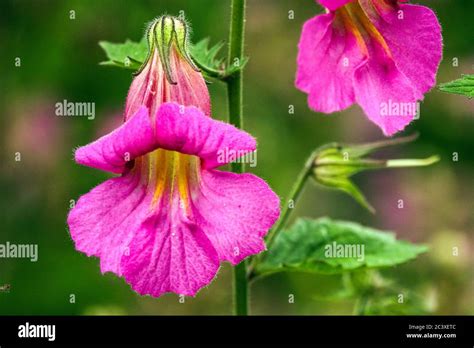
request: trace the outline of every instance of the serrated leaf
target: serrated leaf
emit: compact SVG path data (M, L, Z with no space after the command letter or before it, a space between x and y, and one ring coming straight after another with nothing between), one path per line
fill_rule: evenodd
M453 81L439 85L439 89L444 92L462 95L466 96L470 98L474 97L474 75L470 74L471 75L462 75L462 77Z
M328 218L321 218L316 220L306 219L300 219L289 229L280 233L271 248L261 262L256 266L256 274L260 274L287 271L314 272L314 273L331 274L362 269L368 269L394 266L408 261L427 251L427 246L412 244L408 242L397 240L393 234L363 226L353 222L335 221ZM341 247L345 250L345 254L339 254ZM363 245L363 257L357 252L362 250Z
M231 65L227 67L225 72L226 76L232 75L234 73L244 68L248 62L249 58L247 57L243 57L245 58L242 58L238 65L231 64Z
M227 66L224 58L218 56L224 46L224 42L220 42L210 47L209 48L210 42L209 38L205 38L197 43L192 45L190 49L192 58L195 63L202 71L206 77L224 79L227 77L244 68L248 61L247 57L243 58L238 64L231 64Z
M220 70L224 67L222 66L225 59L216 57L221 50L224 45L224 42L220 42L213 46L209 48L210 38L205 38L197 43L190 46L191 55L196 64L201 68L209 70Z
M113 43L105 41L98 42L100 46L105 52L108 60L100 63L100 64L135 70L141 67L142 64L146 59L148 52L148 47L145 39L143 39L139 42L135 42L127 39L124 43Z

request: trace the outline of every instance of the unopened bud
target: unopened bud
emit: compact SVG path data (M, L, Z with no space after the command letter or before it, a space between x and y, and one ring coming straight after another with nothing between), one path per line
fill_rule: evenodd
M187 24L182 18L165 15L154 20L148 27L146 37L148 42L149 52L148 57L143 66L147 64L148 61L153 55L155 48L158 52L161 63L167 79L170 84L176 84L173 75L170 59L171 50L175 49L179 54L196 72L200 69L196 66L191 58L189 51L189 29ZM143 69L141 69L136 73L138 74Z
M393 159L389 160L367 159L363 157L369 154L385 147L401 144L414 140L416 136L406 137L383 141L356 145L342 145L335 143L328 144L317 150L313 166L313 178L320 184L327 187L340 190L350 195L359 203L371 212L375 212L375 210L365 197L358 187L351 181L350 177L362 171L375 169L390 168L417 167L430 165L440 160L436 155L425 159Z

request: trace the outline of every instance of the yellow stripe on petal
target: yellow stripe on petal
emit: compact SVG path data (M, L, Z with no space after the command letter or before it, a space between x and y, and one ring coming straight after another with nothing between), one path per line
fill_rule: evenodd
M167 199L169 204L173 204L173 200L180 199L180 205L188 214L190 211L191 189L198 186L200 161L197 157L163 149L158 149L146 156L146 159L142 160L144 166L147 166L148 180L148 185L155 188L152 201L152 208L156 207L156 203L162 199Z
M389 57L393 57L387 43L382 35L374 25L358 1L354 1L338 9L336 13L341 16L346 27L349 30L353 33L363 54L367 56L368 54L367 42L372 39L376 41L384 50Z
M189 177L191 166L191 156L187 155L180 154L178 155L179 159L178 178L178 188L180 199L183 204L183 208L187 211L189 210Z
M166 150L159 149L148 155L154 159L149 167L150 175L151 176L149 182L155 185L155 190L152 203L154 204L161 198L163 193L165 189L166 184L168 175L167 174L168 168L167 168L169 160L168 157L169 157Z
M337 10L337 15L341 16L341 17L346 28L352 32L356 39L358 45L361 50L364 56L368 56L368 50L364 39L360 30L359 29L361 25L359 24L357 19L349 9L349 5L346 5Z

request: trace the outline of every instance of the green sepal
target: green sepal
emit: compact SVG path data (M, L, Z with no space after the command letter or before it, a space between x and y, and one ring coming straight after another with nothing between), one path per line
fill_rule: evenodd
M365 156L383 148L403 144L412 141L417 138L417 135L410 136L363 144L346 145L335 143L327 144L316 150L312 171L313 177L318 183L326 187L337 189L346 193L353 197L358 203L374 214L375 209L368 201L360 190L349 178L362 171L389 168L396 168L417 167L431 165L439 160L439 156L433 156L423 159L391 159L385 160L365 158Z

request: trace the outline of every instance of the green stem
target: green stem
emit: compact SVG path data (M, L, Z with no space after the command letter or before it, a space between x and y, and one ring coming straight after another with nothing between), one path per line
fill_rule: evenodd
M231 20L229 38L228 64L240 64L243 60L245 13L245 0L232 0L231 5ZM226 79L228 94L229 122L239 129L243 128L243 77L242 70L239 69ZM245 261L234 267L234 315L248 315L249 310L247 268ZM243 163L231 163L232 172L239 173L245 172Z
M306 162L304 166L293 185L287 200L285 203L282 213L279 219L275 225L270 231L267 236L266 240L266 244L268 251L274 243L276 237L280 231L286 224L292 212L301 193L305 183L311 174L313 167L318 152L316 149L309 157ZM254 273L255 267L260 260L261 260L262 254L260 254L254 258L249 268L249 278L251 279L257 275ZM292 207L290 207L290 200L292 203Z
M268 249L271 247L274 242L275 238L280 230L284 227L288 219L291 214L296 203L307 179L310 175L312 171L314 165L314 161L316 156L316 152L313 152L306 162L305 165L299 174L297 179L293 185L287 200L280 218L275 226L269 233L266 240L266 244ZM292 201L293 208L290 208L290 201Z

